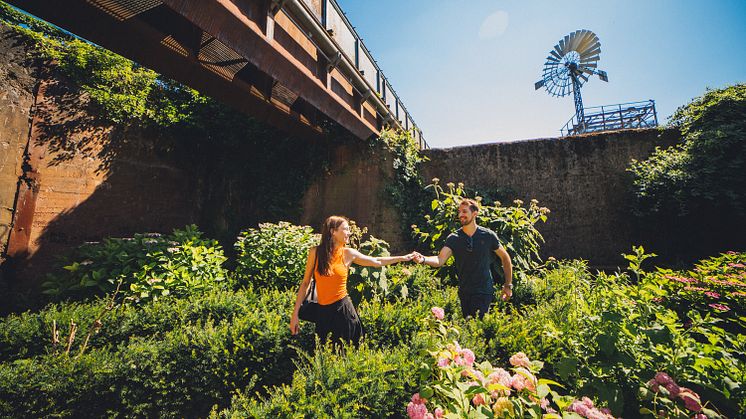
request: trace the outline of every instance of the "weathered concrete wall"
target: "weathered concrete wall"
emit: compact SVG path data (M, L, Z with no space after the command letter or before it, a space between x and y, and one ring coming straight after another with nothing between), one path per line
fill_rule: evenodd
M443 182L463 182L468 186L482 191L498 189L513 191L514 197L526 201L534 198L552 211L547 222L538 226L546 241L541 252L545 255L560 258L583 258L598 266L614 266L622 263L621 252L630 252L632 244L639 244L640 232L631 213L630 178L626 171L631 159L644 159L659 145L665 147L678 141L677 131L629 130L556 139L545 139L480 145L447 149L428 150L426 154L431 160L424 165L423 176L427 180L437 177Z
M355 220L360 227L369 227L369 233L390 243L393 249L402 250L406 242L406 236L402 234L400 218L395 208L390 205L384 194L387 182L394 175L390 157L382 153L375 155L367 145L345 145L336 149L328 170L323 177L315 179L307 191L302 202L304 211L300 222L318 228L326 217L333 215L343 215Z

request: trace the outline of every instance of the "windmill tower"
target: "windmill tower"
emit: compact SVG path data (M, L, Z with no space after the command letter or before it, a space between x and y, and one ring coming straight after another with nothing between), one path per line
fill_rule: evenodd
M581 92L582 85L589 80L589 76L596 75L603 81L608 82L607 73L597 68L601 50L599 38L592 32L588 30L578 30L567 35L557 43L547 56L541 80L535 83L535 90L544 87L551 96L564 97L572 91L574 97L576 118L578 122L574 133L585 133L587 127Z

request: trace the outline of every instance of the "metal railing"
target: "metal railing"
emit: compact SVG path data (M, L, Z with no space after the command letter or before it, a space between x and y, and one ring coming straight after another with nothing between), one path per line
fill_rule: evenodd
M562 136L575 135L587 133L632 128L650 128L658 126L657 114L654 100L634 102L593 107L585 109L584 121L580 121L576 113L561 129Z
M404 130L409 131L422 150L429 148L419 128L397 93L395 91L357 32L348 19L336 0L298 0L285 2L285 7L296 5L302 6L306 12L315 18L315 23L319 25L329 37L336 49L348 63L353 70L357 73L355 78L363 85L356 86L353 82L353 87L364 99L371 91L376 97L370 96L370 100L375 104L385 123L393 122ZM334 55L329 51L324 51L313 37L309 37L316 44L319 51L329 58Z

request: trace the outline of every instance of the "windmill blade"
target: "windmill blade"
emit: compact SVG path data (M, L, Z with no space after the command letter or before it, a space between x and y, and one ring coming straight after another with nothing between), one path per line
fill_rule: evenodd
M595 55L599 55L601 51L600 44L598 44L595 48L587 50L584 51L580 53L581 57L581 61L586 59Z
M590 62L588 63L582 63L581 62L580 67L587 68L597 68L598 64L597 66L596 62Z
M567 52L576 50L578 39L578 32L580 31L572 32L569 36L570 40L568 45L567 48Z
M596 62L600 59L600 55L596 55L591 57L586 57L585 59L581 59L581 64L592 63L592 62Z
M555 57L551 55L550 55L546 57L546 60L556 62L560 61L559 60L559 58Z
M537 90L544 86L545 84L545 80L541 80L535 83L535 90Z
M587 82L589 80L588 77L582 74L581 74L578 76L584 80L584 82Z
M577 51L582 54L588 52L586 51L593 50L599 44L598 39L592 32L587 32L581 39L578 43Z
M598 70L597 73L600 79L605 82L608 82L608 76L606 72L601 70Z
M566 35L560 42L562 45L562 53L563 55L569 52L568 46L570 39L570 35Z
M558 61L559 60L562 58L561 51L558 50L559 46L557 45L556 45L554 50L552 50L550 51L550 55L556 57Z

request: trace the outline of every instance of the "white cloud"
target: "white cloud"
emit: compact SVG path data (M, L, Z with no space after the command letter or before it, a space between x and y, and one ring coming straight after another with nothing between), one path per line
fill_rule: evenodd
M503 34L506 30L509 24L509 14L505 11L499 10L486 17L481 26L479 32L479 39L488 39L495 38Z

